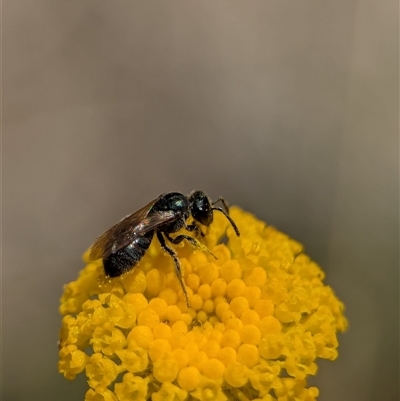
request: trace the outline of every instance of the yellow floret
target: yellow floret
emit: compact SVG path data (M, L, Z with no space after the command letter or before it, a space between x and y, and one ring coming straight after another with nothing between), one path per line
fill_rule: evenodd
M160 319L159 315L153 310L151 309L147 308L140 313L138 317L138 324L142 326L147 326L152 329L154 328L157 323L159 323Z
M256 302L260 300L261 296L262 293L260 288L255 286L249 286L251 287L246 287L243 292L242 295L243 296L248 300L250 308L254 308Z
M231 313L231 317L226 323L226 328L229 329L236 331L240 334L243 327L243 323L241 319L237 318L235 314L234 315L232 311L230 311Z
M186 285L194 291L196 291L200 284L200 279L198 275L196 274L189 274L186 280Z
M117 397L116 396L113 392L109 390L99 389L100 392L97 392L93 389L91 388L86 392L85 397L85 401L117 401Z
M167 308L166 315L165 313L165 318L171 323L178 321L181 315L181 311L178 306L173 305L169 305Z
M132 372L142 372L147 368L149 360L148 357L148 352L143 348L137 347L133 347L128 349L116 351L116 354L121 361L121 367L125 370Z
M196 389L199 384L200 380L200 373L199 371L196 367L192 366L191 366L181 369L178 375L178 379L177 380L181 388L186 390L188 391L192 391Z
M211 379L203 376L200 381L199 385L195 391L191 392L191 396L198 400L203 401L226 401L227 397L222 390L221 385L222 380L215 379Z
M226 292L226 290L227 284L225 280L221 278L216 278L211 284L211 288L212 296L215 297L220 296L224 296Z
M284 345L284 336L281 334L270 334L272 335L267 335L262 338L259 345L259 349L260 355L266 360L279 358L278 357L282 354Z
M214 329L220 331L222 333L224 333L226 329L225 325L223 323L219 322L218 322L214 325Z
M233 280L236 279L240 279L242 276L242 270L238 262L239 261L232 260L228 260L221 266L220 271L220 277L225 280L225 282L229 283Z
M247 310L249 309L249 304L248 300L245 297L239 296L236 297L231 300L230 304L230 308L235 314L239 319L243 313Z
M250 325L245 325L241 328L240 332L241 342L245 344L252 344L257 345L260 343L261 337L261 333L257 326L249 324Z
M162 290L159 295L159 298L163 299L167 304L168 305L174 305L177 303L177 299L178 297L177 292L170 288L165 288L167 289Z
M201 268L206 264L208 263L208 259L207 255L203 252L193 252L190 256L189 258L191 266L193 266L193 270L197 271L197 270Z
M122 331L114 327L113 322L104 322L103 326L99 326L94 329L92 337L90 341L92 345L95 352L102 352L106 355L112 355L116 350L123 349L128 341Z
M230 347L234 349L238 348L241 342L240 336L238 332L234 330L230 329L229 329L224 332L224 333L221 340L221 346L224 347Z
M203 305L203 300L199 294L194 294L191 298L191 307L195 310L197 311L201 309Z
M238 348L237 353L237 362L238 362L247 367L250 368L254 367L259 361L260 357L259 352L256 346L251 344L243 344Z
M114 279L105 277L101 260L89 261L89 251L83 256L87 264L76 280L65 286L59 310L63 316L60 334L59 370L67 379L74 379L77 374L84 373L91 388L86 392L85 401L189 401L223 401L233 399L243 401L315 401L319 389L307 386L308 377L316 374L318 357L332 360L337 357L337 333L346 329L347 321L343 314L344 306L335 296L331 288L323 284L324 274L320 267L307 256L299 243L238 208L232 208L230 214L242 234L238 238L223 213L215 213L213 222L208 228L200 227L205 235L196 237L203 245L196 251L184 241L174 247L181 264L182 277L191 305L189 309L171 258L161 248L156 238L138 265L127 273ZM204 251L206 246L217 258ZM218 243L227 235L226 244Z
M220 266L221 266L226 262L231 259L231 253L229 249L229 248L222 244L221 244L214 246L212 250L213 253L216 257L215 263Z
M209 263L203 267L202 268L199 272L199 276L202 283L208 283L210 286L218 277L219 273L219 269L217 265L213 263Z
M135 269L135 270L125 275L124 278L123 284L125 289L127 293L138 293L142 294L145 290L147 285L147 282L146 277L143 271L138 269Z
M249 376L248 370L245 366L239 363L234 363L229 365L228 365L224 373L224 378L229 385L235 388L237 387L241 387L245 385L248 379L248 374Z
M107 303L108 305L108 312L111 319L114 324L119 327L126 329L131 327L135 324L136 320L136 311L133 305L126 305L124 301L112 294L111 295Z
M148 308L154 310L159 317L160 321L164 319L166 315L168 305L166 301L163 299L158 297L150 300Z
M236 362L236 357L237 355L236 350L230 347L223 347L225 348L221 348L218 352L217 357L220 361L224 363L225 366L229 366L228 365L233 363Z
M176 322L172 325L171 330L174 335L178 333L186 334L188 330L187 326L182 320Z
M122 383L115 383L114 391L117 396L119 401L144 400L146 396L147 392L147 386L148 380L142 378L138 376L135 376L131 373L126 373L123 377Z
M222 332L215 328L210 331L210 334L208 338L209 341L213 340L220 344L222 337Z
M227 286L226 291L227 296L231 299L238 297L242 295L246 287L246 286L243 280L236 278L229 282Z
M153 333L149 326L135 326L130 332L127 337L128 341L133 340L134 340L137 345L145 349L148 349L150 344L153 340Z
M143 294L139 293L127 293L124 297L123 299L126 304L134 306L137 315L145 309L148 305L148 301L144 296Z
M190 326L192 322L192 318L193 319L190 313L182 313L180 319L180 320L186 324L186 326Z
M211 296L211 288L209 284L208 283L204 283L206 284L202 284L198 289L197 292L199 295L204 301L210 298Z
M254 309L258 314L261 320L264 317L268 316L273 315L274 309L274 307L273 302L267 299L263 299L265 300L260 300L255 303L254 308Z
M190 359L192 359L194 354L195 353L199 350L199 346L197 342L194 340L194 336L191 336L191 340L193 341L188 341L184 349L187 353L188 354Z
M220 346L218 342L214 340L210 339L206 342L206 344L200 349L205 352L208 357L211 358L216 357L220 348Z
M203 310L200 310L197 314L196 316L197 320L201 323L205 323L207 321L208 317L207 313Z
M258 325L260 321L260 318L257 312L253 310L245 310L241 316L241 319L242 323L246 325L247 324Z
M188 339L185 333L179 332L174 332L171 337L170 340L171 347L173 350L179 348L184 348L186 345L188 341Z
M261 267L256 267L252 269L251 268L250 272L246 273L244 280L245 284L248 286L257 286L261 288L263 287L267 280L267 275L265 270Z
M102 387L106 387L115 380L118 374L118 368L116 364L112 361L107 358L104 358L102 354L96 353L91 356L89 361L86 367L86 375L88 378L88 383L90 387L97 388Z
M192 354L192 359L189 360L189 365L192 366L196 367L200 371L202 371L204 365L208 359L208 357L205 352L201 351L197 351Z
M156 360L153 365L153 373L155 378L160 382L171 381L175 380L178 373L178 364L176 360L172 356L164 355L163 357Z
M279 385L277 380L281 370L280 363L279 361L273 361L267 362L262 360L259 364L252 369L249 378L253 388L257 390L261 396L267 395L273 386L276 388Z
M164 323L159 323L155 325L153 329L153 335L154 339L169 339L171 336L171 327L168 325Z
M229 322L236 318L236 316L234 312L231 310L229 309L225 311L222 314L221 318L220 318L223 323L227 326Z
M155 392L153 392L152 397L152 401L182 401L186 400L187 396L187 391L183 390L180 388L174 385L170 382L164 382L161 387L159 391Z
M77 349L76 345L68 345L67 347L63 347L60 351L60 355L59 370L67 379L74 379L76 375L84 370L85 368L88 357L85 353Z
M166 275L158 269L154 268L149 271L146 276L147 284L146 292L151 296L153 297L157 297L161 291L165 288Z
M280 332L282 328L282 324L273 316L267 316L263 318L259 322L258 326L262 335L271 334L275 334Z
M224 312L228 311L230 307L228 303L226 301L222 300L220 300L222 301L215 305L215 311L217 316L221 319L222 319L222 314L223 316Z
M217 379L222 378L225 368L224 364L219 360L215 358L210 358L204 363L202 373L206 376L212 379Z
M151 342L151 343L149 347L149 354L150 358L154 361L159 359L163 357L166 354L171 353L172 350L171 345L169 341L164 339L156 339Z
M202 305L202 308L204 311L208 316L211 315L214 310L214 304L212 300L211 299L206 299Z
M172 351L172 355L178 365L178 368L181 369L187 366L189 362L189 356L185 350L178 348L177 348Z

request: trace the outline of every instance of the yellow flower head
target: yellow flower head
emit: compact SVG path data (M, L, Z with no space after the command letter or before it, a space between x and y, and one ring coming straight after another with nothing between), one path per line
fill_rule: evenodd
M282 233L238 208L231 208L231 216L242 234L238 238L224 216L216 214L212 225L208 229L203 242L217 258L184 244L175 247L182 266L184 280L191 306L187 306L185 295L175 274L171 258L162 251L156 239L136 268L121 277L109 279L104 276L101 260L87 264L76 280L65 286L59 310L63 316L61 329L59 370L68 380L85 371L90 388L86 394L86 400L105 401L264 400L268 401L315 400L319 390L314 387L306 388L306 376L317 374L316 358L323 358L333 360L337 357L337 332L346 330L347 322L343 314L344 306L335 296L330 287L323 284L324 274L317 264L302 252L302 246ZM226 244L221 243L226 232ZM88 260L88 253L83 257Z

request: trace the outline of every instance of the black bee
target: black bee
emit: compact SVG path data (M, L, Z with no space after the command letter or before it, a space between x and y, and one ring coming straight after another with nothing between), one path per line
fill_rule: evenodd
M177 192L165 193L134 213L124 218L96 239L90 250L90 260L103 259L104 270L107 277L117 277L130 270L139 262L148 249L155 233L160 243L162 249L172 257L174 262L177 276L189 306L189 300L183 280L179 260L175 251L166 244L166 239L174 244L178 244L185 239L194 247L212 254L208 249L195 238L182 234L174 238L169 235L178 231L183 228L204 236L198 224L208 226L212 223L214 209L224 214L232 226L237 236L241 236L237 226L228 214L229 210L222 196L215 202L211 202L203 191L194 191L189 197ZM187 225L186 222L191 215L193 219L192 224ZM214 206L218 201L222 204L223 208Z

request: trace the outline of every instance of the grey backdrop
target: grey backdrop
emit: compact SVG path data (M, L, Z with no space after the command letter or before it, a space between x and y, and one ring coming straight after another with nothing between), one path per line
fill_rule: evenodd
M327 281L346 304L351 330L340 338L340 357L335 363L323 362L316 381L322 392L320 401L399 400L398 313L398 3L394 1L354 0L148 1L74 0L3 1L3 237L2 388L4 401L38 400L43 401L83 400L85 381L68 383L57 372L57 343L60 318L57 310L63 284L74 279L82 265L80 255L98 234L119 219L165 191L203 189L213 196L223 195L233 204L238 204L304 243L309 254L327 270Z

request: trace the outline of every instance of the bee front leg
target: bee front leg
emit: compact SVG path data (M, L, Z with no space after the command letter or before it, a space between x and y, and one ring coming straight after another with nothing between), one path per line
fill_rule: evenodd
M183 280L180 262L175 251L170 248L166 245L164 237L163 237L162 233L157 231L157 237L160 243L162 249L171 256L174 262L175 266L176 274L186 299L186 301L188 308L190 308L190 304L188 296L185 285ZM168 235L166 235L168 239Z
M216 259L218 259L206 246L202 244L196 239L187 235L178 235L177 237L173 238L171 237L167 234L165 234L166 238L171 242L175 244L178 244L184 240L187 240L192 247L196 249L200 249L205 252L211 255Z
M198 226L194 223L191 224L186 226L185 225L185 229L192 232L193 230L196 234L200 234L203 238L205 235L202 231L199 226Z

